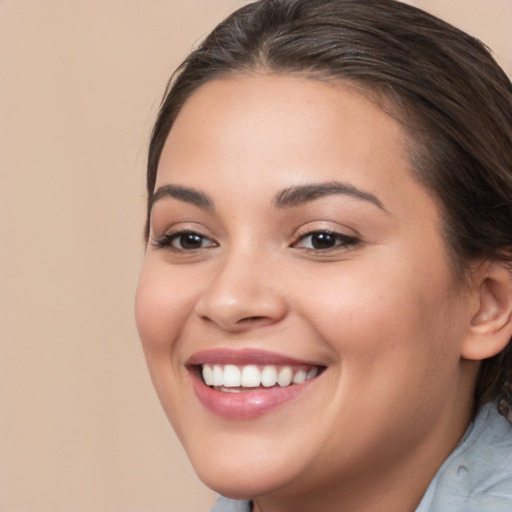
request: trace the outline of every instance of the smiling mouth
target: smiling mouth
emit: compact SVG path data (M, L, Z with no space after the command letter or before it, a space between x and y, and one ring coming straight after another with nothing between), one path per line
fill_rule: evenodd
M238 393L252 391L259 389L283 388L302 384L317 377L326 367L307 365L256 365L252 364L246 365L224 364L202 364L197 368L204 384L214 390L229 393Z
M327 367L312 361L297 360L288 356L266 351L250 349L234 350L219 348L195 353L186 362L194 391L200 403L210 412L229 421L244 421L263 417L280 407L284 407L286 403L293 402L301 396L308 395L308 390L316 389L315 383Z

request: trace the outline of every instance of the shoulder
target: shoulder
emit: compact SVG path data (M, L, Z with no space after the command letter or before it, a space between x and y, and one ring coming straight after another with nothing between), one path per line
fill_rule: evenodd
M480 411L458 446L441 467L428 489L426 494L416 512L485 512L491 510L495 512L512 512L512 425L498 413L494 404L487 404Z

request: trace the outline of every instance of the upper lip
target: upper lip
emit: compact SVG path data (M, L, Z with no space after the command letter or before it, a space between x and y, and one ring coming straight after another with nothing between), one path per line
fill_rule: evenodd
M210 364L259 365L283 365L294 366L298 365L321 366L316 362L301 360L280 354L268 351L256 349L226 349L219 348L201 351L193 354L186 362L187 366Z

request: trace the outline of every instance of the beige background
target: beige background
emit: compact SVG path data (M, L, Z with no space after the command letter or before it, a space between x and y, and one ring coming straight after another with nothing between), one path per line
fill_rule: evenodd
M133 319L133 296L143 248L141 236L144 212L144 166L148 134L168 75L198 39L221 18L243 1L233 0L0 0L0 512L197 512L207 510L214 496L197 481L156 400L146 370ZM512 0L426 0L413 2L444 17L475 34L492 46L509 74L512 69Z

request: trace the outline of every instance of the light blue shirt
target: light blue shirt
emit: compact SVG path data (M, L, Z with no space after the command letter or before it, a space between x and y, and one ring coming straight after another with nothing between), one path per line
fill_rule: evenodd
M428 488L416 512L512 512L512 425L497 412L495 404L487 404L480 410L456 448L441 466ZM210 512L251 512L251 502L219 497Z

